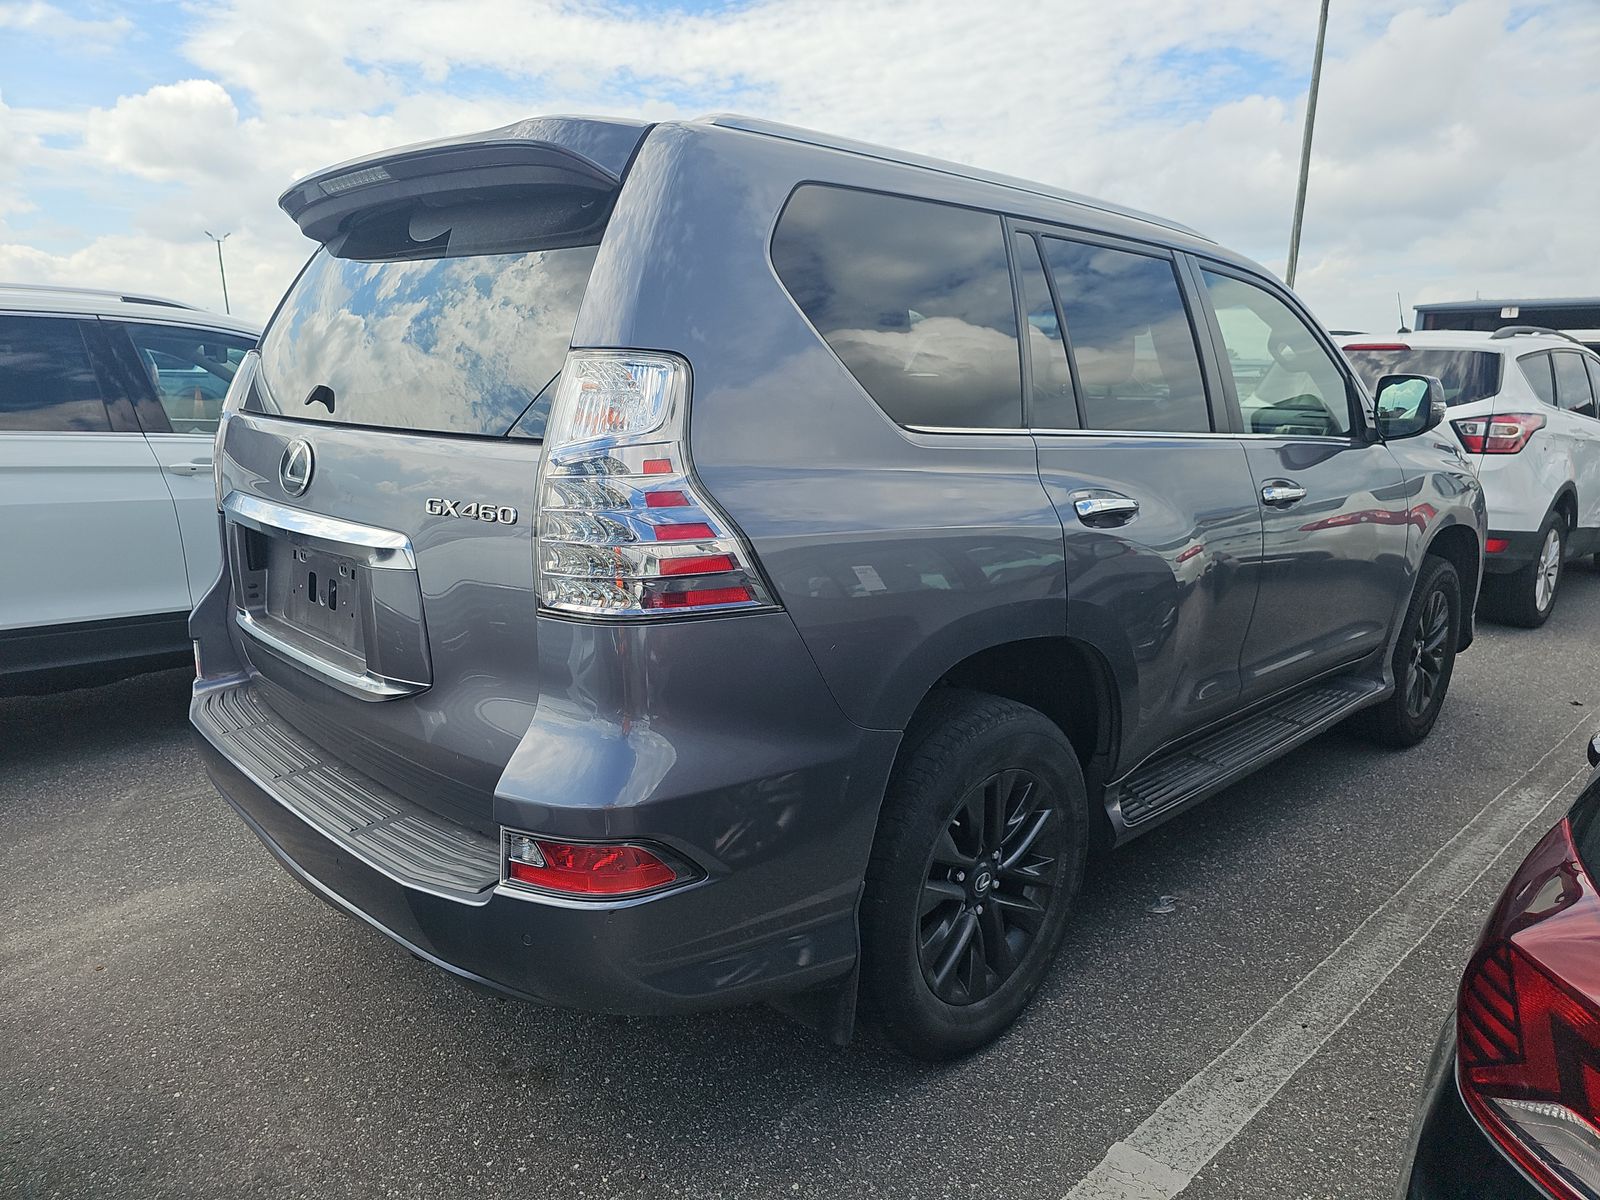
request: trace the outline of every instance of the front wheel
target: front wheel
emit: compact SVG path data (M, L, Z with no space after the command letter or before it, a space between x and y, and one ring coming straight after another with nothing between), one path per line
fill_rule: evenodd
M1379 743L1400 749L1413 746L1428 736L1439 715L1453 672L1461 622L1461 592L1459 576L1452 564L1442 558L1426 557L1396 644L1393 660L1395 691L1386 701L1361 714L1366 731Z
M971 1052L995 1038L1016 1018L1040 985L1060 943L1083 872L1087 843L1087 794L1076 755L1058 727L1038 712L1014 701L954 689L935 695L909 731L885 800L861 903L863 993L890 1040L909 1055L936 1061Z

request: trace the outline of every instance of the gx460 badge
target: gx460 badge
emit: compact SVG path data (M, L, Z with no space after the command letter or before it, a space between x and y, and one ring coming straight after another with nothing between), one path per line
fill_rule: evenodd
M511 525L518 522L518 510L510 506L498 506L491 503L474 501L466 502L437 498L429 498L424 501L427 514L434 516L444 516L476 520L484 522Z

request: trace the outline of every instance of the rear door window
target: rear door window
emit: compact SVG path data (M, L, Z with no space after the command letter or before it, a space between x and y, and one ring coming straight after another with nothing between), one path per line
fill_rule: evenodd
M777 224L771 247L773 264L784 287L825 341L876 403L901 425L940 428L1019 428L1021 424L1021 373L1016 312L1002 223L998 215L927 201L822 185L803 185L792 194Z
M1583 356L1576 352L1557 352L1553 354L1554 374L1557 402L1562 409L1592 417L1596 414L1595 397L1591 391L1587 374L1584 368Z
M1018 234L1014 247L1022 287L1031 369L1032 399L1031 424L1038 429L1075 428L1079 422L1072 379L1060 324L1037 244L1031 235Z
M1172 261L1168 258L1046 236L1041 240L1065 324L1066 339L1075 365L1084 429L1202 433L1213 428L1194 335Z
M109 431L110 425L99 379L93 367L78 322L67 318L32 316L0 316L0 432L16 431L35 432Z
M121 327L132 342L144 377L153 389L173 433L213 434L219 421L222 402L243 357L256 344L252 338L191 328L130 323Z
M1552 372L1551 354L1542 353L1523 357L1518 360L1519 367L1531 388L1540 400L1552 406L1556 405L1555 389Z
M412 431L488 436L541 435L554 380L564 359L598 249L595 214L557 188L522 200L383 213L319 250L290 290L261 343L261 379L246 407L296 419ZM571 239L561 236L563 226L578 230Z

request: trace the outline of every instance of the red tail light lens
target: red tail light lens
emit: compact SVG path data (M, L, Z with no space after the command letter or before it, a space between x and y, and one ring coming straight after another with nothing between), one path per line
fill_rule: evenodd
M505 880L540 891L590 898L618 898L646 893L695 877L690 869L671 860L665 852L634 843L569 843L508 830L504 835Z
M1485 554L1492 554L1503 553L1508 549L1510 544L1509 539L1505 538L1500 538L1490 537L1485 539L1484 548Z
M1471 418L1454 421L1453 425L1465 449L1471 453L1498 454L1515 454L1525 447L1535 432L1545 426L1547 420L1542 414L1532 413L1500 414L1485 418Z
M1561 1200L1600 1199L1600 1012L1594 995L1593 943L1600 926L1600 903L1573 846L1570 827L1565 820L1541 842L1519 872L1496 911L1460 987L1457 1026L1458 1079L1467 1108L1505 1153L1528 1175Z

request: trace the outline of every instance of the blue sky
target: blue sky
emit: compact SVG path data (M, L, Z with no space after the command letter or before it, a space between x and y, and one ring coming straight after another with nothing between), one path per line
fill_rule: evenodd
M541 111L603 111L671 120L729 108L1022 175L1170 215L1280 269L1286 243L1316 7L1312 0L1054 0L1002 8L955 0L748 0L744 3L602 4L576 0L212 0L126 4L0 0L0 277L141 287L215 304L214 257L200 230L226 228L234 295L246 313L265 314L308 249L272 202L297 173L385 146L480 128ZM1410 302L1497 292L1599 292L1600 236L1591 215L1600 182L1600 3L1589 0L1334 0L1299 288L1331 325L1390 326L1397 290Z

